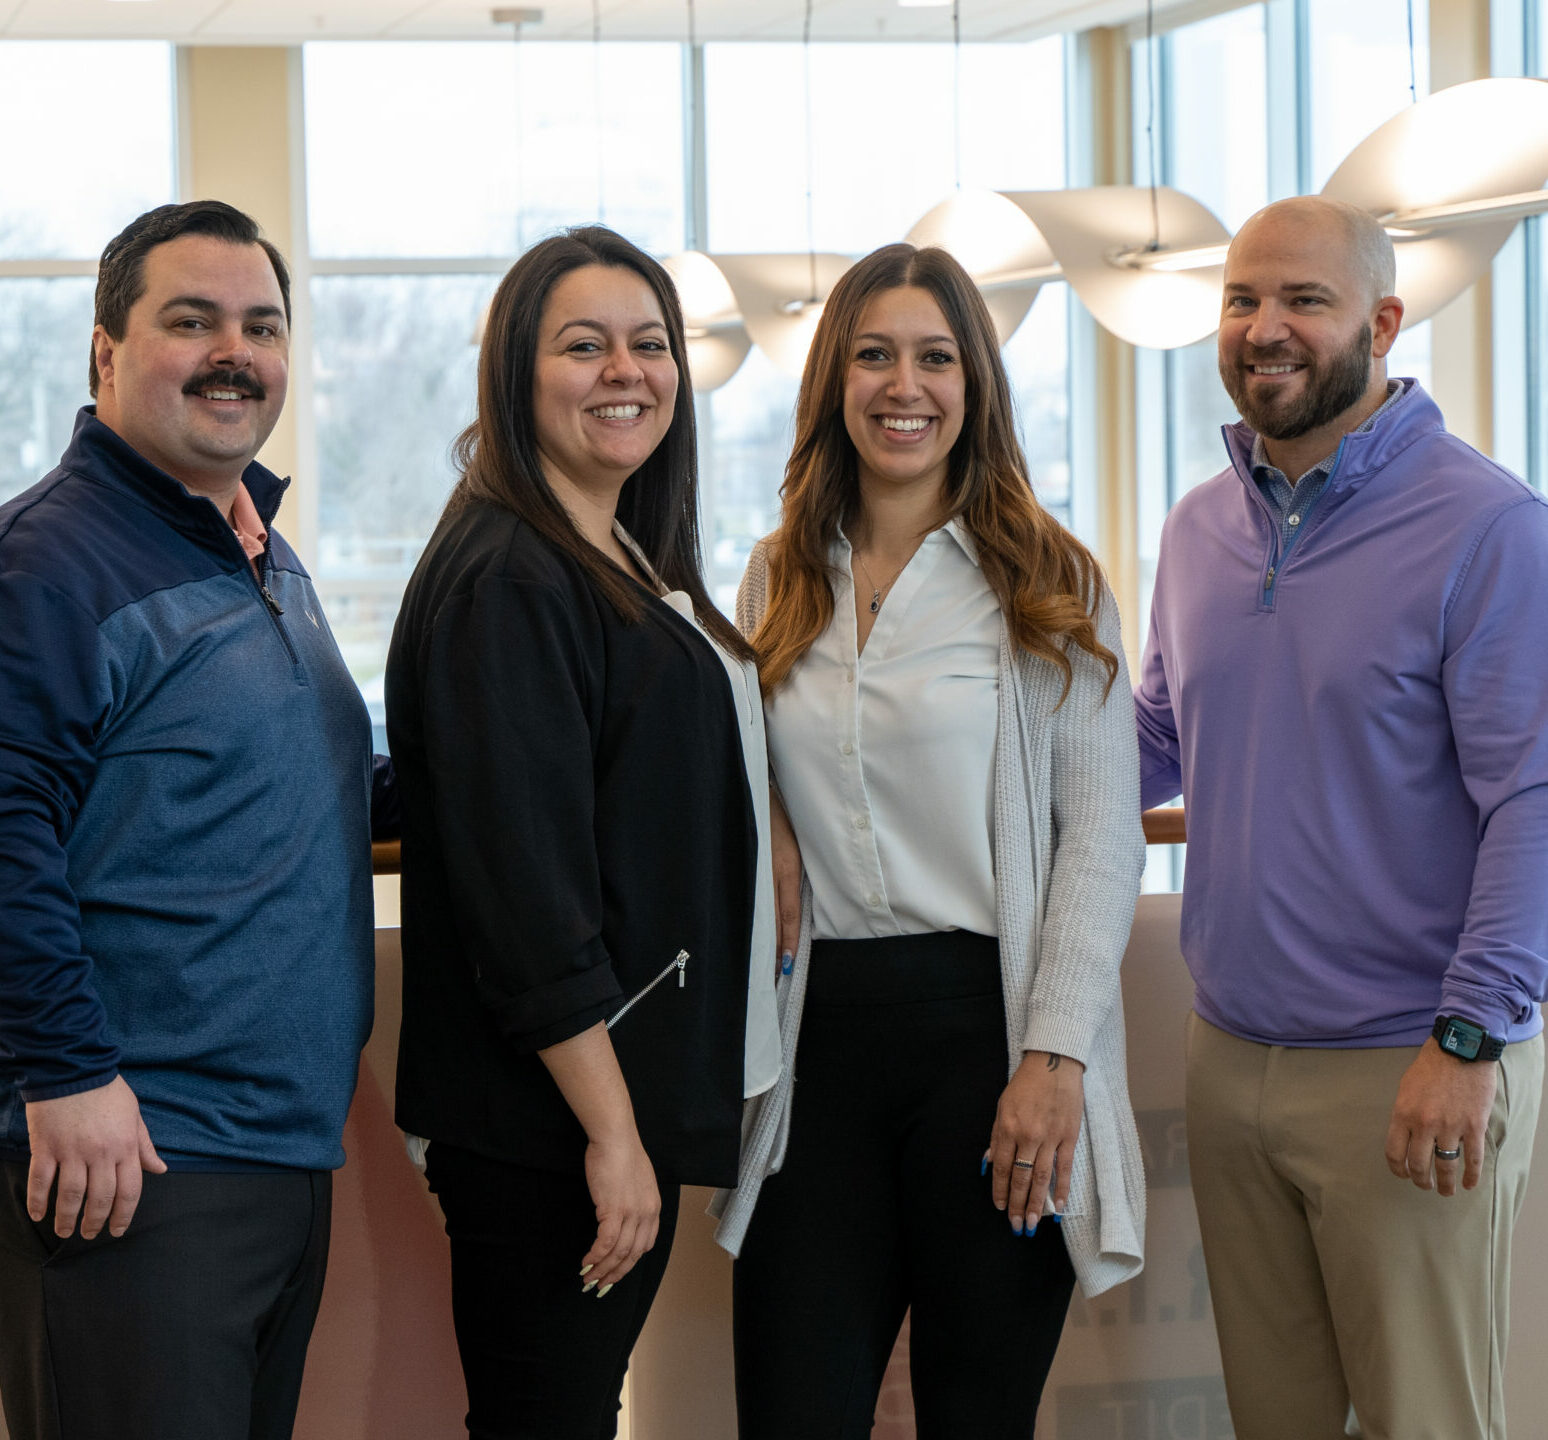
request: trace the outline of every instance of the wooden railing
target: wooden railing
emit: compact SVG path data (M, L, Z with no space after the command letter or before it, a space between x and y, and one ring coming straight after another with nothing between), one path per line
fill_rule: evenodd
M1175 844L1186 843L1185 813L1180 807L1147 810L1142 816L1147 844ZM373 843L373 872L378 875L398 874L401 867L400 841L393 840Z

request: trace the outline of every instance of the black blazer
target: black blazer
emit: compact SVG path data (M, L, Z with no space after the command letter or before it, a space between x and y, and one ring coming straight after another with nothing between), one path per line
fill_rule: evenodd
M721 660L697 629L652 596L640 621L626 625L578 566L501 506L474 501L441 520L410 581L392 640L386 675L387 727L402 798L404 1003L398 1070L396 1120L407 1131L521 1165L580 1170L586 1137L535 1052L606 1019L668 969L611 1032L646 1148L661 1175L676 1182L735 1183L757 836L731 689Z

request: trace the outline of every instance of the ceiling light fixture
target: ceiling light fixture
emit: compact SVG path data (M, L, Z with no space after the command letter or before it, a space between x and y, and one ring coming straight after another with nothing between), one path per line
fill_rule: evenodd
M689 372L695 394L705 394L725 384L739 370L752 346L741 317L738 302L725 275L714 259L698 248L705 240L699 232L699 208L691 195L688 209L689 248L662 259L677 291L683 315ZM697 64L698 48L694 0L686 0L687 42L690 64ZM699 103L703 88L696 85L687 88L692 104ZM697 132L698 116L692 118ZM703 173L697 165L692 173Z
M802 45L805 122L805 200L807 244L806 255L722 255L715 257L737 299L748 334L776 365L800 379L807 354L829 292L853 261L847 256L818 252L815 247L813 104L811 62L812 0L805 0Z
M1463 83L1434 93L1395 115L1354 148L1324 186L1322 194L1360 206L1379 218L1395 241L1399 293L1405 302L1404 327L1424 321L1479 279L1522 217L1548 211L1548 86L1538 79L1496 78Z

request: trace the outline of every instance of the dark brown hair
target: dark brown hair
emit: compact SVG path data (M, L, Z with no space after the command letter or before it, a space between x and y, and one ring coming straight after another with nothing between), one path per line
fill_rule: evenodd
M606 226L578 226L542 240L522 255L503 279L491 303L479 357L476 420L458 437L454 453L462 475L447 508L480 498L513 511L549 543L578 562L620 616L634 622L644 611L639 588L606 556L586 540L548 484L542 468L533 415L534 384L543 310L556 284L573 270L592 265L633 270L649 286L659 305L679 374L673 418L661 443L624 485L615 514L669 588L687 592L700 623L725 647L741 658L752 659L752 649L710 601L702 576L698 516L696 428L681 309L673 283L662 265Z
M290 270L275 245L263 238L258 222L230 205L216 200L201 200L178 204L167 204L141 214L107 244L99 260L94 319L114 341L123 339L130 310L144 293L144 264L147 254L155 247L190 234L210 236L237 245L260 245L271 262L282 296L287 325L291 318ZM94 397L98 394L99 378L93 344L89 361L89 392Z
M998 600L1015 644L1060 669L1066 696L1073 675L1067 649L1072 643L1098 659L1107 670L1109 690L1118 673L1117 659L1098 639L1093 617L1100 590L1100 570L1092 554L1035 500L1015 430L1014 406L991 319L978 289L959 263L942 249L897 242L860 259L840 280L824 306L805 367L796 410L796 435L782 490L782 523L769 549L768 609L754 637L765 694L777 688L832 619L834 605L829 554L840 525L853 521L860 507L857 455L844 423L844 392L859 322L867 305L879 293L906 285L922 288L937 302L959 347L966 386L963 427L948 459L944 518L959 518L976 544L980 568Z

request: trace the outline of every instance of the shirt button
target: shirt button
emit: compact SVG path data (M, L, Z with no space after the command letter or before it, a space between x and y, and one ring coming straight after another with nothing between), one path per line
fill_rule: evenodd
M854 745L850 742L846 741L841 746L841 753L847 756L852 755L854 750Z
M852 668L846 669L845 676L845 683L852 683L854 678L854 672Z
M1299 514L1293 514L1288 517L1287 522L1289 526L1294 527L1299 525L1301 518Z
M870 823L868 817L864 815L859 815L854 818L853 824L856 829L862 831L869 829Z
M866 902L869 907L874 908L879 908L882 903L882 898L877 892L872 892L866 896Z

